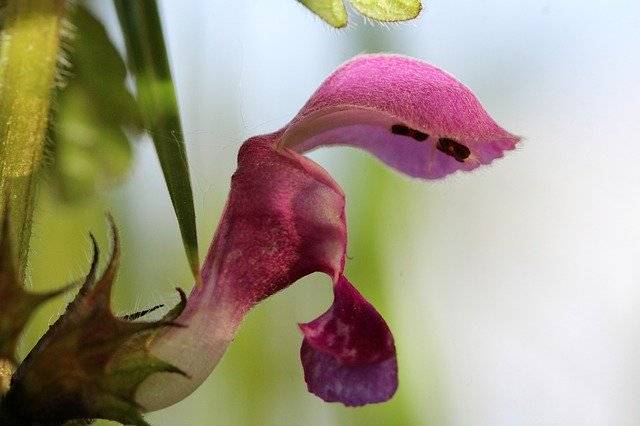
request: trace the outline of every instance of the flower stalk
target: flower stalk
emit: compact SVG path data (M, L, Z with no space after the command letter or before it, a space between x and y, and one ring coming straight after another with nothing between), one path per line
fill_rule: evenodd
M66 7L66 0L7 0L5 10L5 19L0 38L0 201L0 209L11 206L14 244L19 252L20 270L24 269L28 247L35 195L35 179L42 157L49 114L51 94L55 82L56 70L60 49L61 30Z

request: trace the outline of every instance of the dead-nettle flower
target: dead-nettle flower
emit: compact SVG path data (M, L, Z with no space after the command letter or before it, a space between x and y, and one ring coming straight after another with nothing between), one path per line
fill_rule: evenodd
M300 353L308 390L327 401L337 401L353 406L385 401L393 395L397 387L397 363L393 337L382 317L343 275L347 240L344 193L326 171L302 154L317 147L329 145L350 145L368 151L390 166L412 177L436 179L460 170L469 171L502 156L504 151L513 149L519 139L495 124L469 89L445 72L421 61L397 55L362 55L344 64L325 81L293 120L278 132L248 139L241 147L225 210L201 272L202 284L193 289L185 309L175 321L187 327L167 329L149 346L152 354L185 372L187 376L165 373L153 374L138 388L135 399L146 410L159 409L183 399L202 383L219 361L245 315L255 304L290 285L303 276L318 271L326 273L333 281L334 301L330 309L314 321L299 326L304 337Z
M24 422L59 422L79 418L107 418L127 424L147 425L139 413L166 407L186 397L202 383L218 363L245 315L255 304L315 271L327 273L333 282L334 300L330 309L315 320L299 326L304 337L300 353L308 390L325 400L356 406L388 400L397 389L397 363L393 337L382 317L343 275L347 240L344 193L323 168L301 154L320 146L337 144L361 147L392 167L413 177L436 179L459 170L470 170L496 159L515 146L519 139L496 125L469 90L445 72L420 61L396 55L362 55L340 67L321 86L292 121L276 133L250 138L241 146L226 208L201 271L201 281L187 298L181 292L181 303L158 321L137 321L150 310L119 318L111 312L109 300L119 261L118 235L112 222L113 250L104 272L98 276L98 251L95 239L92 266L79 292L62 317L45 334L12 376L11 386L0 400L0 424L8 414Z

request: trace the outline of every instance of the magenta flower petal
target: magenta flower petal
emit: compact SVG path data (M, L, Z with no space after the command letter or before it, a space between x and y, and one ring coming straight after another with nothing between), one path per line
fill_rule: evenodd
M348 406L356 406L385 401L392 397L397 387L397 363L393 337L383 318L344 277L340 276L334 287L334 301L332 307L325 313L314 321L299 325L305 337L301 349L301 358L308 390L328 402L341 402Z
M346 63L327 78L288 126L280 143L299 152L305 152L323 145L349 145L363 149L373 154L389 165L411 176L430 179L439 178L459 170L468 171L502 156L504 151L514 149L519 138L502 129L486 112L470 90L447 73L422 61L398 55L361 55Z

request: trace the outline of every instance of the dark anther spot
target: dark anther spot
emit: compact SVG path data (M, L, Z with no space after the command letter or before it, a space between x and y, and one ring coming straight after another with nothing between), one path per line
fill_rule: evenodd
M436 148L440 151L454 158L459 162L464 162L465 159L469 157L470 153L470 149L466 146L454 140L449 138L444 137L439 139Z
M391 132L394 134L404 136L408 136L416 140L421 142L426 140L429 136L429 135L418 130L410 128L402 124L395 124L391 126Z

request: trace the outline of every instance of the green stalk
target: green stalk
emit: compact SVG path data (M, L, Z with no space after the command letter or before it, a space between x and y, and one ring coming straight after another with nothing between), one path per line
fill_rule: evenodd
M168 190L177 218L186 254L194 276L198 275L199 263L194 205L187 158L175 90L168 61L158 9L155 0L114 0L126 44L128 61L136 80L137 95L142 114L156 150Z
M28 250L35 197L35 182L42 156L49 114L50 102L60 47L60 36L65 7L65 0L6 0L4 22L0 37L0 213L8 206L12 216L12 240L20 258L20 271L24 270Z

